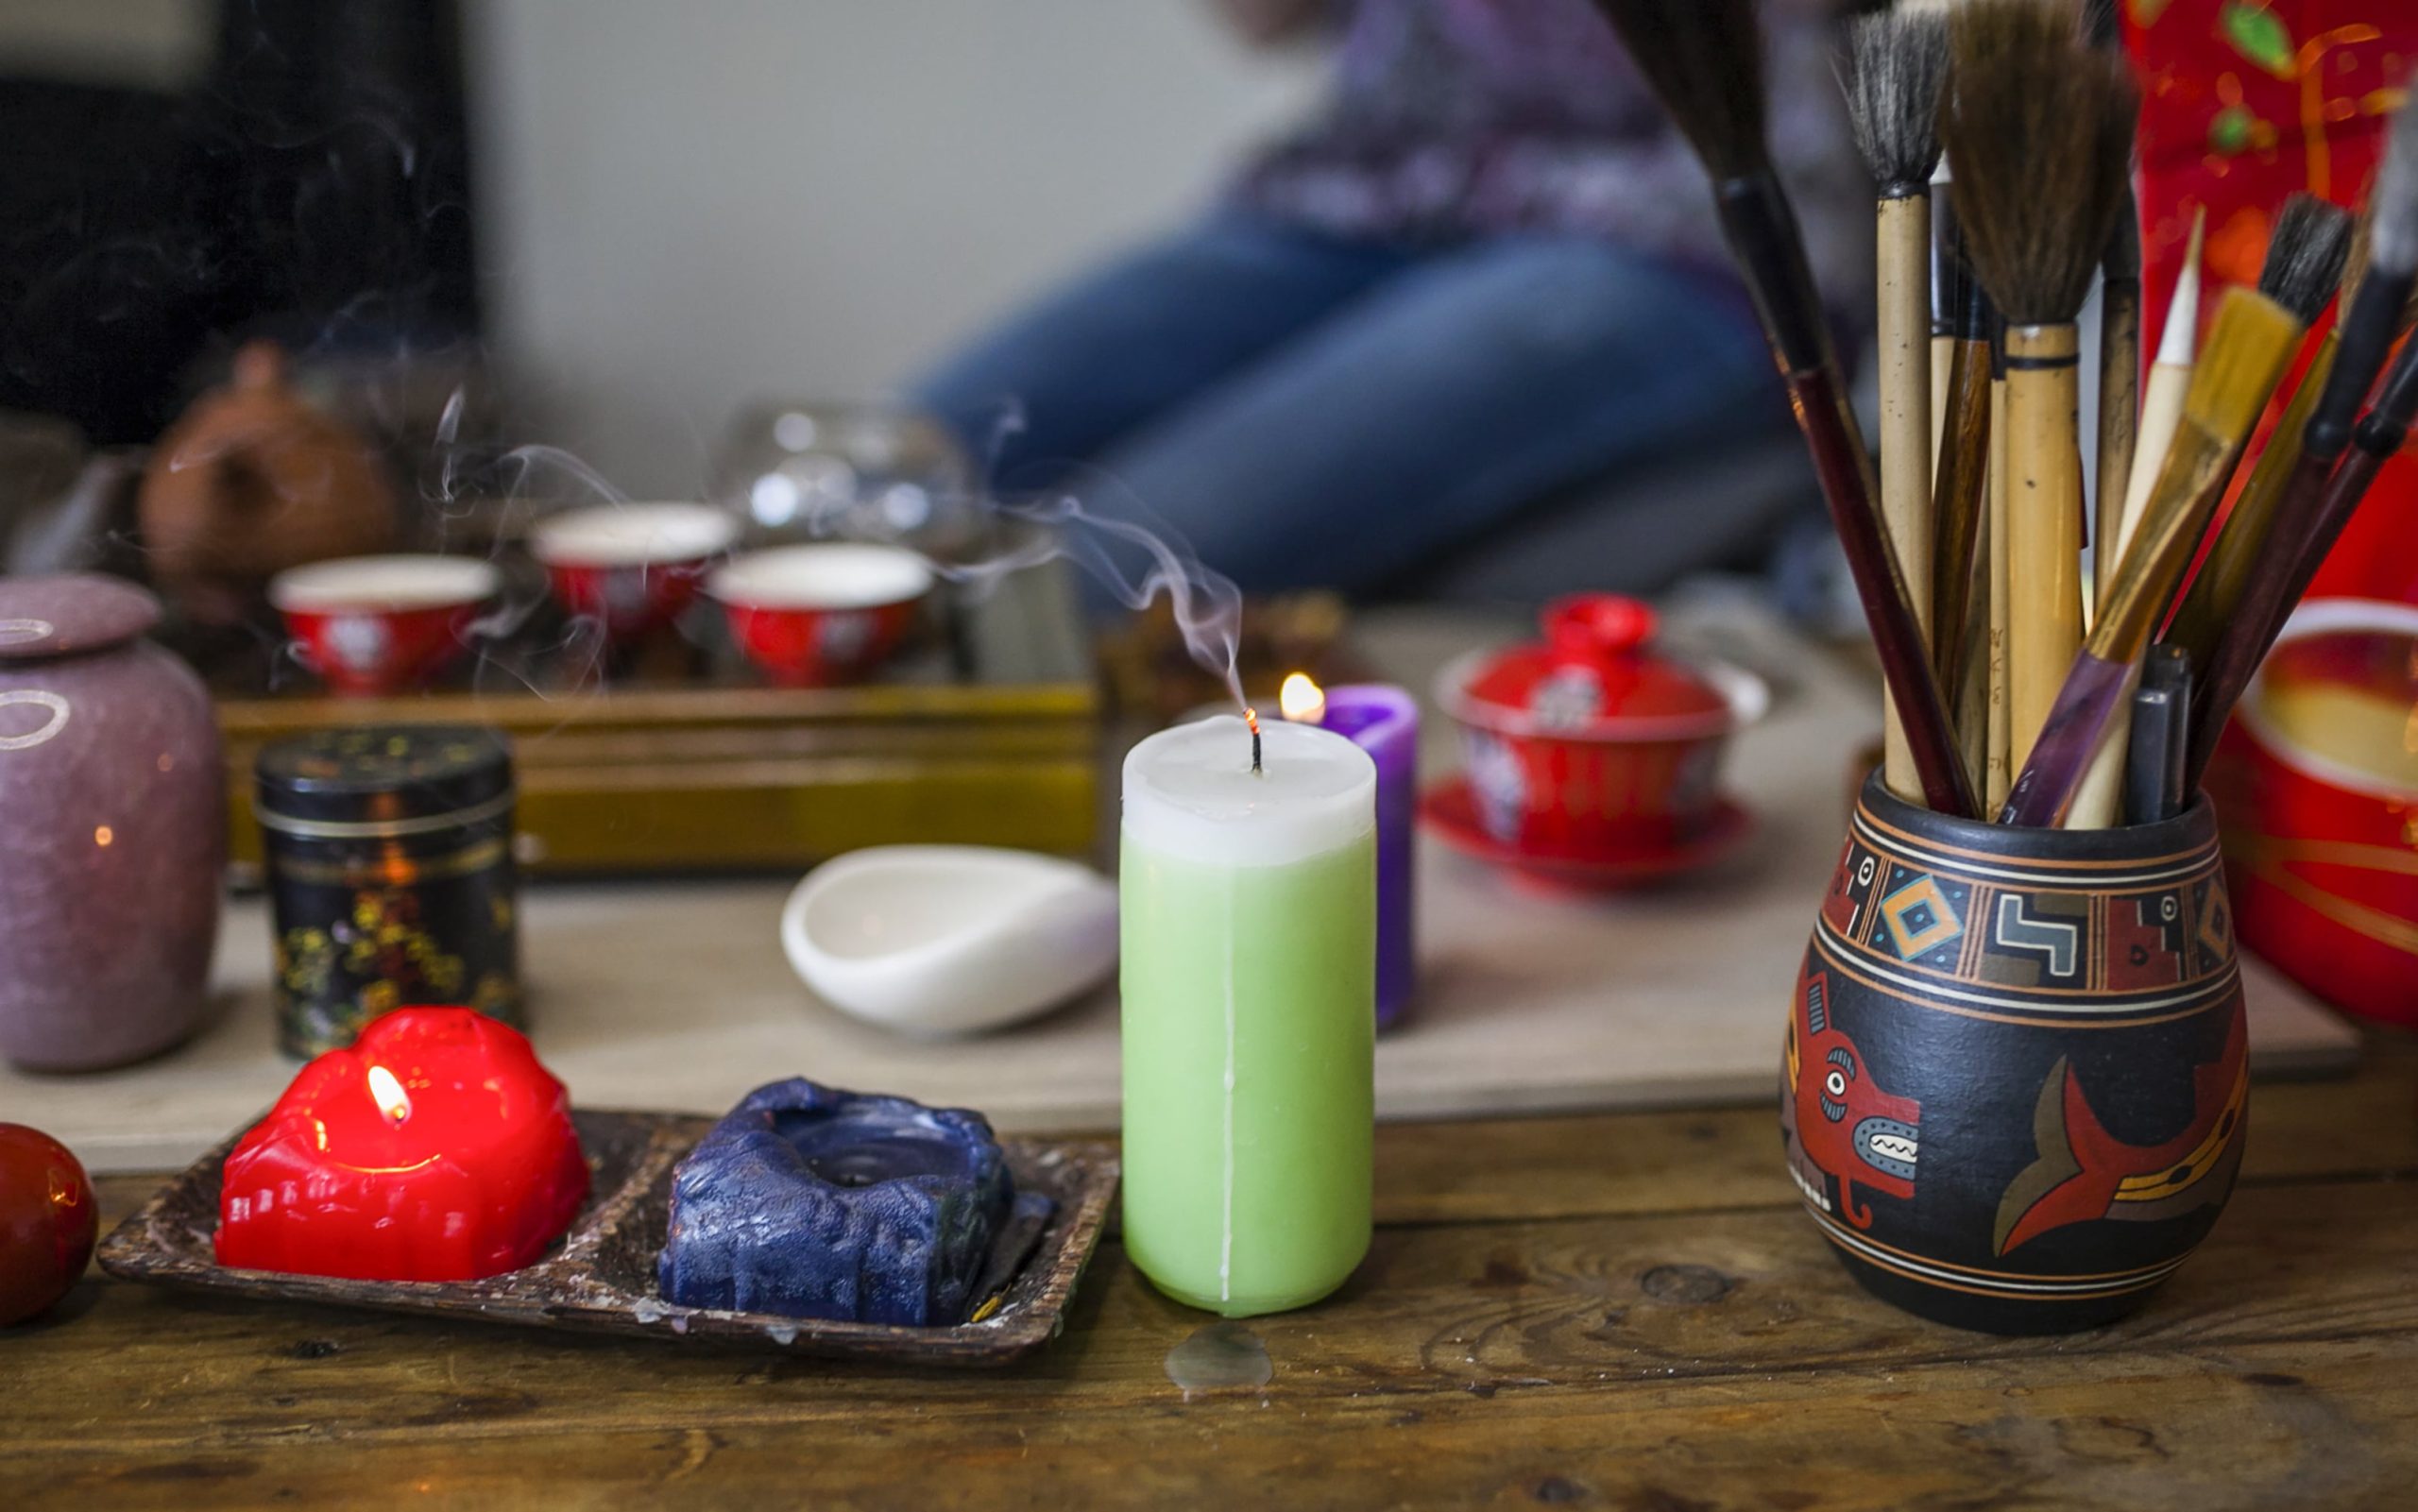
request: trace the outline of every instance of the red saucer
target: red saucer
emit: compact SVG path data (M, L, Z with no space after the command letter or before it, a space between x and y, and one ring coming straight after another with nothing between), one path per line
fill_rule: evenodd
M1495 839L1480 823L1466 776L1456 774L1426 791L1420 804L1423 824L1451 848L1525 878L1570 890L1611 891L1634 887L1704 867L1732 853L1754 830L1751 811L1728 797L1719 798L1704 828L1681 842L1634 851L1587 855L1523 850Z

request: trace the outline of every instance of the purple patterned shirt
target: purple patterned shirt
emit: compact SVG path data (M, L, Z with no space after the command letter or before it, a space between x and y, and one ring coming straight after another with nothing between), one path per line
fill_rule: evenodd
M1595 235L1692 263L1728 267L1701 168L1591 0L1344 0L1331 98L1318 121L1251 163L1235 188L1239 203L1261 213L1346 236L1434 240L1526 229ZM1829 0L1766 0L1764 8L1773 155L1796 200L1816 276L1833 307L1858 307L1870 284L1871 188L1848 137L1832 63Z

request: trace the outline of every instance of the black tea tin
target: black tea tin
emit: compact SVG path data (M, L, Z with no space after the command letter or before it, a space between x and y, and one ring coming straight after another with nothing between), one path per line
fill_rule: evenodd
M512 854L514 785L509 745L497 731L469 726L377 726L315 733L264 747L256 765L256 802L273 915L280 1044L290 1054L305 1057L349 1044L365 1023L388 1010L409 1005L468 1005L516 1028L525 1027L519 974L516 870Z

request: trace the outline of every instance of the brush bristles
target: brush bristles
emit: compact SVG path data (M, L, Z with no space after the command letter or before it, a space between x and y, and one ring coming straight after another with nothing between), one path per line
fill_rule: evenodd
M1745 176L1765 166L1765 99L1761 36L1753 0L1594 0L1597 7L1616 29L1639 69L1716 180Z
M2198 356L2185 402L2186 416L2194 424L2230 445L2241 445L2266 406L2284 365L2306 330L2305 323L2267 297L2236 287L2226 291L2210 332Z
M2345 210L2300 192L2289 197L2277 219L2258 280L2259 291L2297 316L2304 326L2314 322L2341 283L2353 231L2353 216Z
M1948 18L1945 8L1910 7L1859 18L1848 24L1847 73L1844 81L1855 142L1879 189L1887 197L1902 197L1922 190L1939 161L1938 110L1948 65Z
M2032 326L2072 322L2084 302L2126 197L2138 94L2125 61L2083 43L2074 0L1970 0L1950 15L1951 74L1941 127L1953 177L1952 195L1975 271L2012 325Z
M2372 226L2372 264L2392 275L2403 276L2418 269L2418 109L2406 103L2392 122L2381 167L2369 198Z
M2117 49L2120 42L2120 31L2116 0L2083 0L2081 33L2090 45L2104 50Z

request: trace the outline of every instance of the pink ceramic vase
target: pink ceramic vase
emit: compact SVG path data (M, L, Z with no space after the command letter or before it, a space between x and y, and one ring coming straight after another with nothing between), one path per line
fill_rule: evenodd
M49 1072L97 1069L139 1060L182 1041L203 1022L225 856L226 793L218 737L210 700L198 678L176 656L142 637L160 618L159 603L134 585L97 575L0 580L0 1053L21 1067Z

